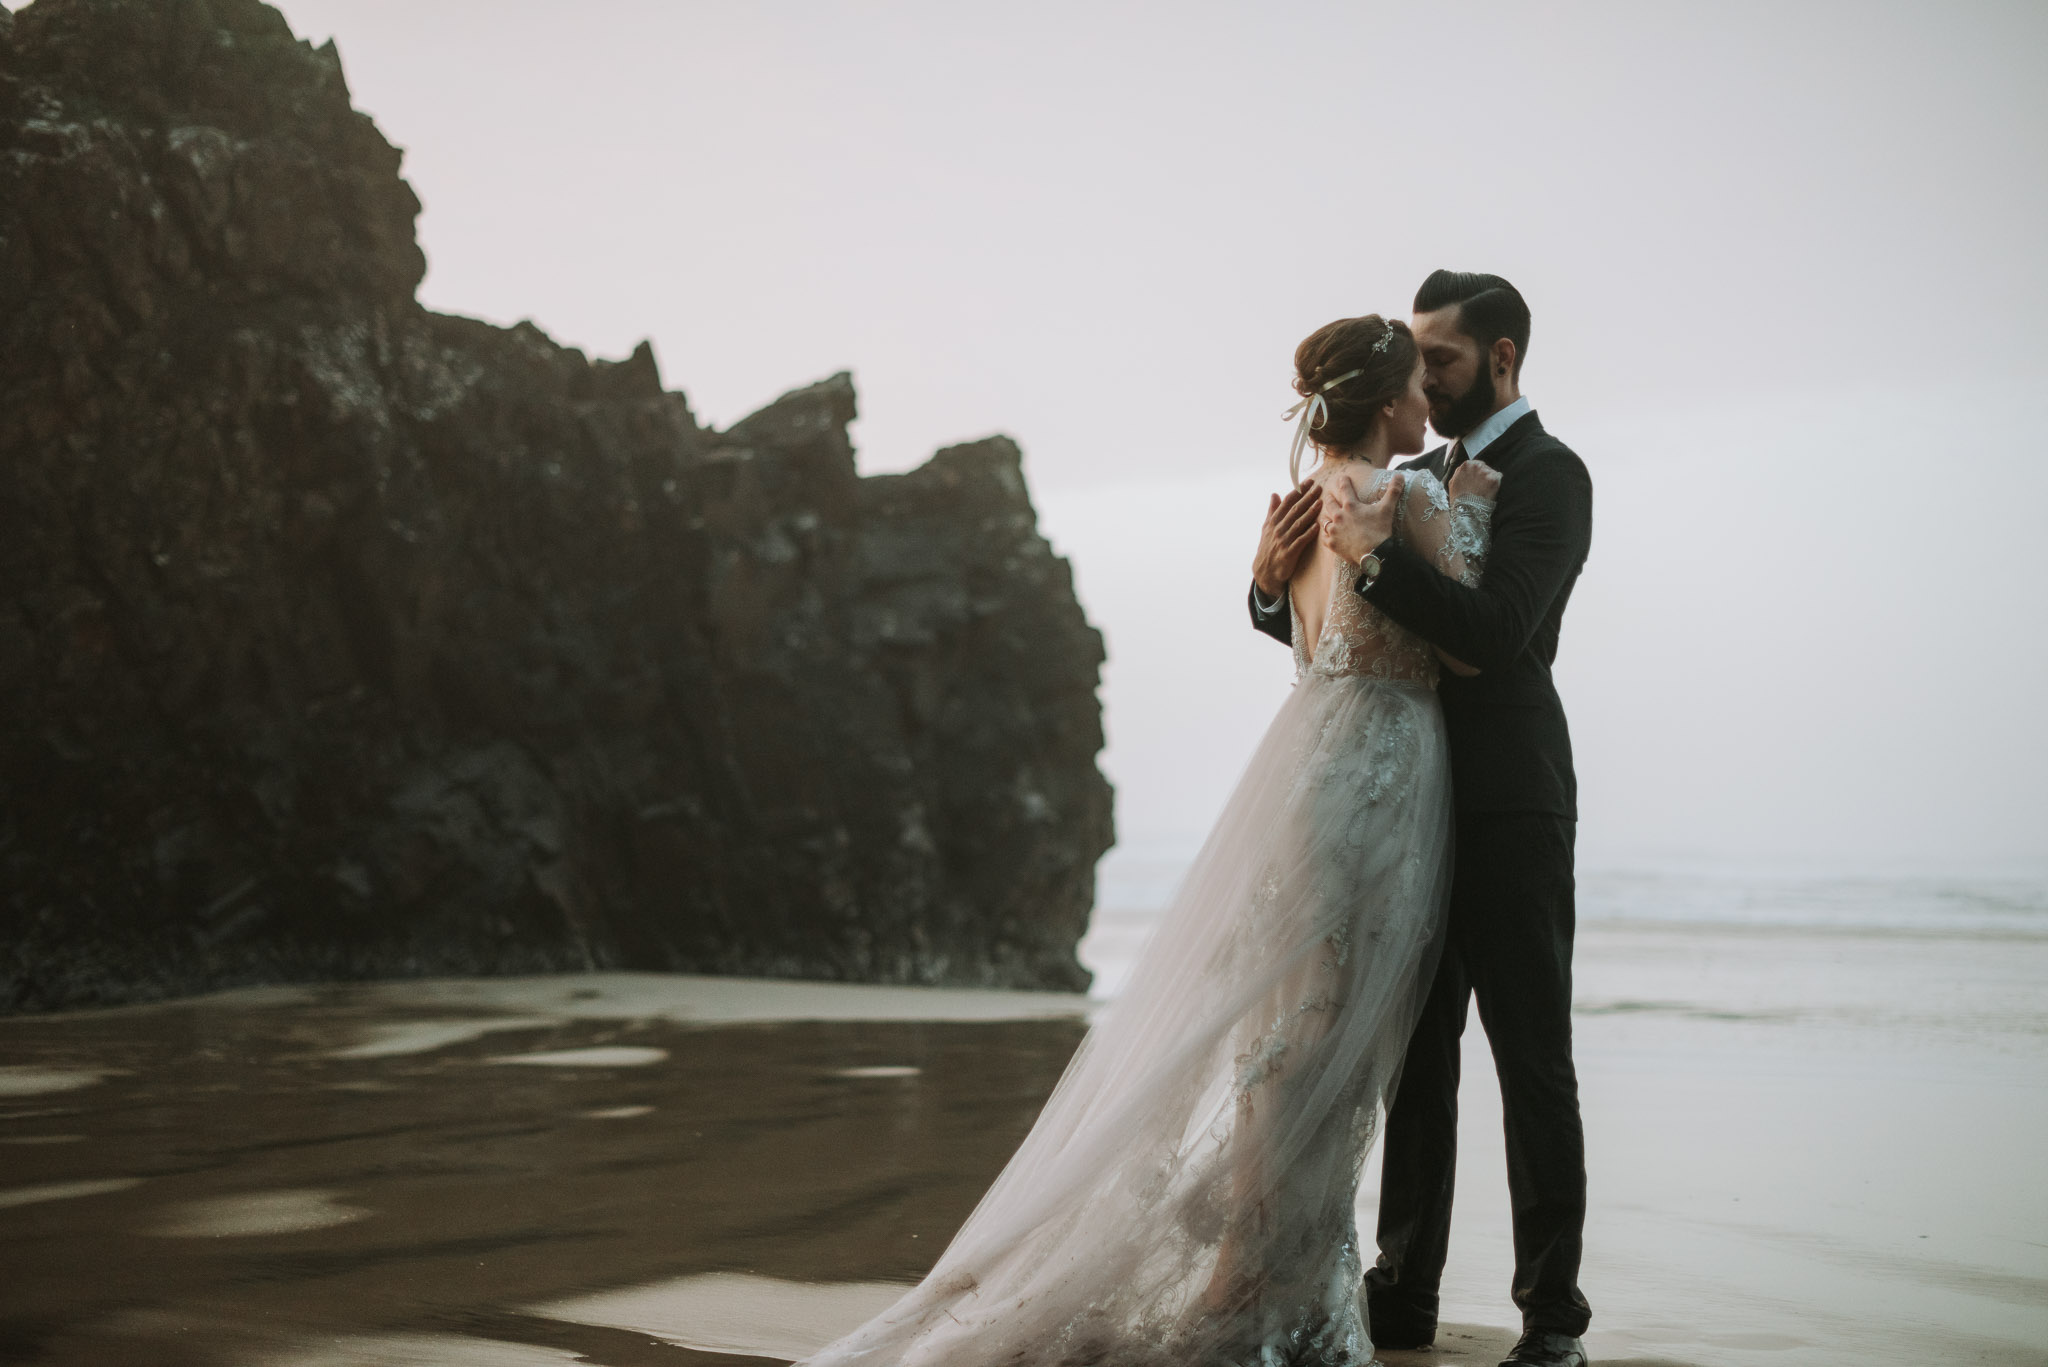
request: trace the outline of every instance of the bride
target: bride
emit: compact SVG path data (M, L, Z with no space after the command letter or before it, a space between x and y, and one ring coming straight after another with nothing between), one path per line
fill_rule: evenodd
M1362 1271L1353 1205L1361 1169L1434 968L1449 881L1451 798L1443 723L1434 688L1441 662L1432 648L1378 613L1352 586L1357 570L1316 544L1288 584L1297 680L1119 995L1088 1033L1026 1139L925 1280L878 1317L804 1362L807 1367L1188 1367L1192 1364L1365 1364L1373 1354L1358 1300ZM1390 459L1422 450L1427 407L1421 358L1407 325L1371 314L1322 327L1296 349L1294 474L1310 439L1322 456L1310 479L1325 497L1393 502L1397 536L1452 576L1476 583L1486 548L1495 474L1468 462L1446 490L1427 472L1388 472Z

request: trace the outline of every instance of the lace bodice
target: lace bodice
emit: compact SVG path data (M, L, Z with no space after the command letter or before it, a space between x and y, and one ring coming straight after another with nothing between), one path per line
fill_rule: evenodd
M1354 589L1358 566L1341 560L1321 546L1295 582L1300 585L1309 575L1330 574L1327 612L1319 638L1309 641L1290 585L1290 611L1297 682L1308 675L1417 681L1435 687L1440 665L1429 644L1386 616ZM1450 501L1442 483L1427 470L1407 470L1405 487L1396 515L1395 539L1435 564L1441 572L1471 586L1479 582L1490 541L1492 501L1469 496ZM1390 472L1381 469L1360 482L1359 497L1370 500L1383 488Z

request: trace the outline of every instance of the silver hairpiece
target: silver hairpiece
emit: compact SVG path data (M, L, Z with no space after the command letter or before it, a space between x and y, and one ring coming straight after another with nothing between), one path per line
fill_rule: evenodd
M1383 354L1389 346L1394 335L1391 325L1387 325L1384 329L1382 335L1374 344L1371 349L1374 355Z

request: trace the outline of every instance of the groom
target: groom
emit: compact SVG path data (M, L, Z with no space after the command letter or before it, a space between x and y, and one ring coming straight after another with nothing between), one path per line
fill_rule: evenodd
M1570 1034L1576 787L1565 715L1551 677L1562 617L1590 545L1592 489L1584 463L1544 428L1518 386L1531 318L1520 292L1499 276L1439 270L1426 279L1414 299L1412 326L1425 364L1431 426L1452 441L1415 462L1448 483L1461 462L1480 459L1500 473L1491 549L1479 587L1464 587L1391 539L1396 498L1322 504L1302 488L1271 504L1253 568L1252 623L1283 643L1292 637L1285 586L1316 535L1360 571L1355 588L1389 617L1481 672L1467 679L1445 672L1440 685L1455 789L1457 845L1445 951L1403 1065L1386 1124L1376 1266L1366 1274L1365 1294L1376 1347L1423 1348L1433 1343L1452 1209L1461 1036L1475 998L1501 1083L1516 1265L1512 1291L1526 1331L1502 1367L1583 1367L1589 1305L1577 1286L1586 1202L1584 1147Z

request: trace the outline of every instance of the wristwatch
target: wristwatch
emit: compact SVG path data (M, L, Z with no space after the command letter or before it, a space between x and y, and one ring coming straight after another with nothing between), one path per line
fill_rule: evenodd
M1368 552L1359 563L1359 579L1357 587L1361 593L1374 583L1382 570L1382 563L1376 553Z

